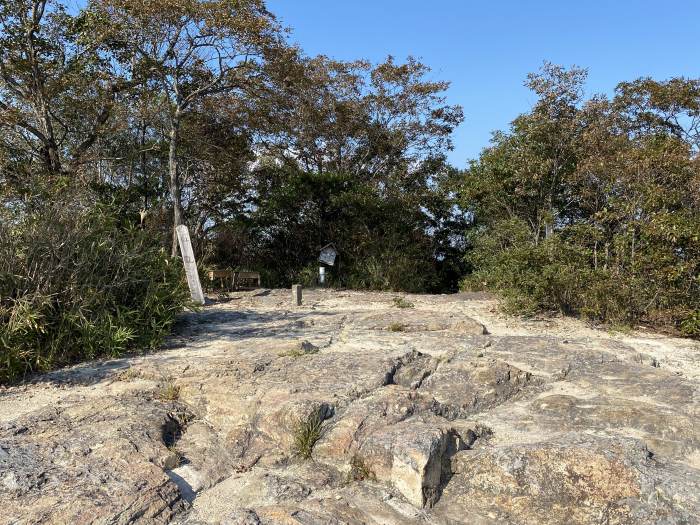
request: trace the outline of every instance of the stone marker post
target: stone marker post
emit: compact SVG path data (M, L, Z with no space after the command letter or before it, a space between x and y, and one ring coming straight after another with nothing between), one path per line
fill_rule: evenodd
M194 256L188 229L185 225L179 225L176 229L179 244L187 279L188 284L193 301L198 304L204 305L205 301Z
M296 285L292 285L292 302L293 306L301 306L302 302L302 285L298 284L294 284Z

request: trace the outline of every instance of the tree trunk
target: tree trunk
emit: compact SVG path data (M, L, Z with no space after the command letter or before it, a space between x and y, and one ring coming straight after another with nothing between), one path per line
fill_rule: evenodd
M143 209L144 211L148 210L149 200L148 202L149 194L147 168L147 160L145 148L146 139L146 124L145 119L140 122L140 140L139 144L140 150L140 158L141 174L143 198Z
M47 139L44 152L45 158L44 162L48 172L54 175L60 174L62 171L62 166L57 145L54 137L53 128L49 119L47 116L42 123Z
M594 269L597 270L598 270L598 254L597 249L598 245L598 241L597 239L594 243L594 248L593 252L594 260Z
M176 227L183 224L182 195L178 170L178 160L177 149L179 140L180 124L180 111L178 107L173 117L171 123L169 151L168 164L169 164L170 192L171 198L173 202L173 227L171 256L176 256L178 249L178 243L176 231Z

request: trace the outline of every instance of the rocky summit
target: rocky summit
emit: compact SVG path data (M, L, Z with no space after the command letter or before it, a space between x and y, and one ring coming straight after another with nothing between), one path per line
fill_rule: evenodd
M645 332L607 333L568 318L515 319L499 315L494 299L476 294L418 296L327 290L304 291L302 306L292 306L290 290L259 290L232 295L183 318L163 349L150 354L86 364L52 373L0 391L0 522L8 524L64 523L282 524L692 524L700 520L700 352L697 343Z

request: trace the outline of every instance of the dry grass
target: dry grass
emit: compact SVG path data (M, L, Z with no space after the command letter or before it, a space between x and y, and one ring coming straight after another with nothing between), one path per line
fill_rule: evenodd
M139 377L139 373L134 367L130 367L121 371L116 375L116 380L121 381L127 382L135 379Z
M175 401L179 399L180 395L180 387L172 383L168 383L160 388L158 392L158 399L165 401Z
M413 308L415 307L414 303L410 302L404 298L402 297L394 297L393 300L393 305L398 308L404 309L405 308Z
M406 327L407 326L402 323L395 322L390 324L387 328L389 331L394 332L401 332L405 331Z
M376 481L376 476L370 467L363 459L356 455L352 457L350 464L350 470L348 474L348 481L363 481L367 480Z
M183 454L179 451L175 445L171 445L167 447L170 455L165 461L165 468L170 469L174 469L183 464L184 458Z

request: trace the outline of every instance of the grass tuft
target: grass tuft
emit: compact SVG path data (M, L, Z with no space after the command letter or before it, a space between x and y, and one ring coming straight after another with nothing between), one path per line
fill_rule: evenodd
M388 327L388 330L392 332L402 332L406 329L406 325L403 324L398 322L393 322L395 323L391 323Z
M414 303L411 302L402 297L394 297L393 300L393 305L398 308L404 309L405 308L413 308L415 307Z
M277 354L281 357L287 357L298 358L318 353L320 348L307 341L303 341L298 347L288 351Z
M322 435L322 425L323 421L318 407L314 407L307 417L298 420L294 428L294 454L305 460L311 459L313 448Z
M184 461L184 455L179 451L175 444L166 447L171 454L166 458L164 467L170 470L174 469L182 465Z
M130 367L126 369L119 372L116 376L116 380L127 382L135 379L139 377L139 373L134 367Z
M160 388L158 395L158 399L165 401L175 401L179 399L180 395L180 387L173 383L169 383Z

